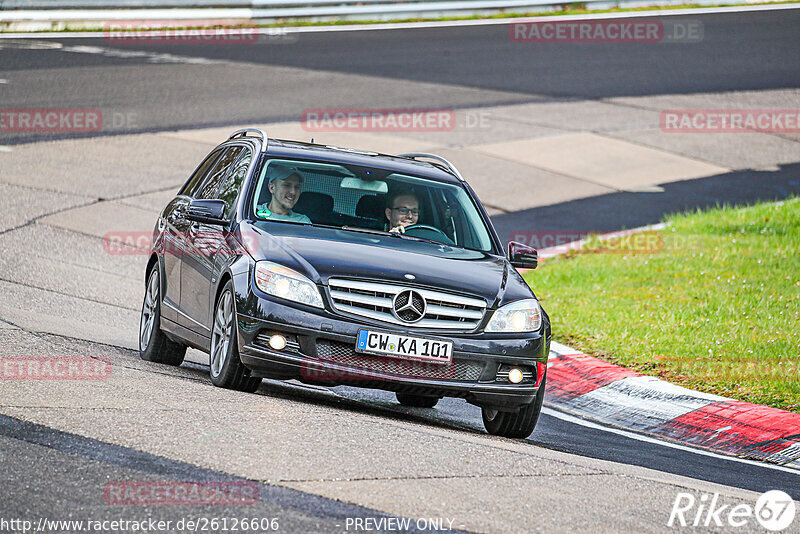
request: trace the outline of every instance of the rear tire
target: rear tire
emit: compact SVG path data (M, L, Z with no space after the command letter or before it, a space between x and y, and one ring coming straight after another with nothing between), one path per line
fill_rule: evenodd
M185 358L186 346L172 341L164 334L160 327L160 312L161 306L159 269L157 262L152 268L149 274L140 318L139 353L141 359L148 361L175 366L180 366Z
M418 395L398 392L396 395L398 402L402 405L407 407L432 408L437 404L440 398L435 396Z
M232 282L227 281L217 302L214 313L210 357L210 375L212 383L216 386L228 389L251 393L257 390L263 380L259 377L249 377L249 371L241 362L238 349L235 305Z
M546 375L543 379L534 401L530 404L521 408L518 412L504 412L486 408L482 408L482 415L485 428L489 434L512 438L527 438L533 432L538 421L544 398Z

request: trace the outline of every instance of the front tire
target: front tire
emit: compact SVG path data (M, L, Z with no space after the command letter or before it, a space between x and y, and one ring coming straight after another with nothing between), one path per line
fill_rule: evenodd
M235 315L235 308L232 283L228 280L217 302L215 309L213 324L210 357L210 375L212 383L216 386L245 392L255 392L261 384L262 378L249 376L249 370L243 365L239 356Z
M437 404L440 398L435 396L430 396L402 393L397 392L396 395L398 402L402 405L407 407L432 408Z
M160 327L160 311L161 307L160 288L160 280L158 264L156 263L152 268L149 275L140 318L139 343L139 354L141 359L148 361L175 366L180 366L185 358L186 346L172 341L164 334Z
M534 401L530 404L523 407L517 412L504 412L492 409L482 408L482 415L485 428L489 434L512 438L527 438L534 430L540 414L544 397L546 375L543 379Z

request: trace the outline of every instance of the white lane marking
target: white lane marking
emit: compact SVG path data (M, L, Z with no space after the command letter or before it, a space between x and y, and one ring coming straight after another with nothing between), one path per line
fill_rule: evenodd
M777 465L720 454L705 450L661 440L633 432L611 427L605 426L570 415L549 407L543 407L541 411L547 415L564 421L582 426L615 434L639 441L654 444L700 455L776 470L794 474L798 474L798 469L791 468Z
M5 79L0 79L0 84L8 84L9 82L9 80Z
M6 146L0 145L0 152L12 152L12 150L10 147Z
M0 49L17 49L36 50L59 49L63 47L62 43L46 41L29 41L10 39L5 36L5 34L0 34ZM27 34L21 34L26 37L27 37Z
M143 59L150 63L173 63L206 64L219 63L218 61L197 57L182 56L164 53L158 53L135 50L130 50L80 45L82 46L66 46L62 50L66 52L100 55L107 57L113 57L125 59Z
M553 16L527 17L500 19L464 20L456 21L433 21L425 22L327 26L287 27L282 28L288 33L314 33L411 29L471 26L504 25L519 22L538 22L628 18L678 16L777 10L800 9L800 4L782 4L780 5L765 5L683 9L660 11L652 11ZM100 31L76 31L74 32L34 32L0 33L0 39L55 38L75 38L102 37L108 32ZM268 34L275 31L276 27L259 28L259 33ZM177 14L167 18L176 19Z

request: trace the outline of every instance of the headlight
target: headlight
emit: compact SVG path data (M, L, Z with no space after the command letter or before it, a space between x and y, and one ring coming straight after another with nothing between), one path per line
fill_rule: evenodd
M486 332L527 332L538 331L541 326L541 316L542 314L540 306L536 299L526 299L511 303L500 308L494 312L486 328Z
M282 265L266 261L258 261L255 268L255 281L258 288L265 293L281 298L320 308L324 307L318 288L311 280L299 273Z

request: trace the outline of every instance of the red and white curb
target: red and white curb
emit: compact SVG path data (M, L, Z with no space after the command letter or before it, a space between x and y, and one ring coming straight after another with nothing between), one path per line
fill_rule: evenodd
M800 470L800 414L695 391L603 361L553 341L548 365L545 404L584 419L664 439L750 460L758 460ZM589 239L564 244L539 251L539 258L546 258L581 249ZM664 230L665 224L660 224L594 236L601 241L625 237L639 232Z
M695 391L606 362L553 342L547 374L546 404L582 418L725 454L800 469L800 414Z

